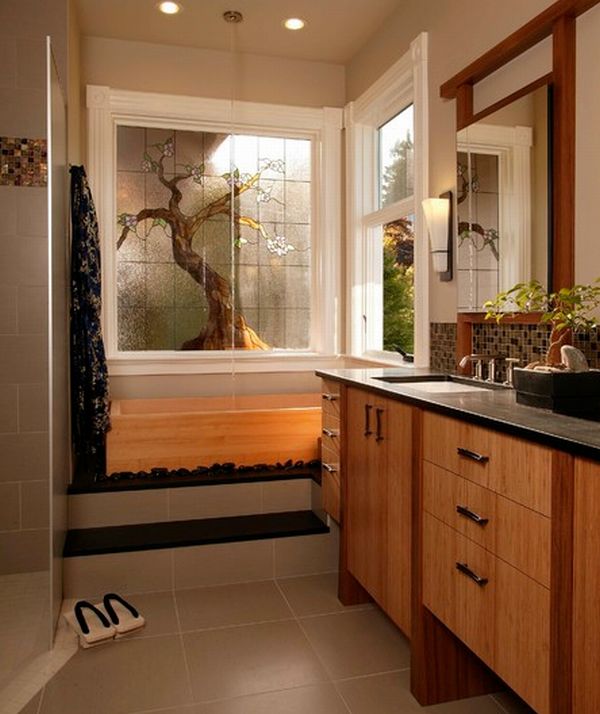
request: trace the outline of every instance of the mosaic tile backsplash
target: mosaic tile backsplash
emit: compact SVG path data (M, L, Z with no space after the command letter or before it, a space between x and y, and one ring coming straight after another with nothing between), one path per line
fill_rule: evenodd
M518 358L522 367L538 359L547 351L550 332L550 327L546 325L499 324L491 323L473 324L473 353L496 354ZM456 323L431 323L431 368L437 370L451 373L455 371ZM584 352L591 367L600 369L600 330L596 330L587 335L577 335L574 340L574 345ZM498 362L498 379L502 382L505 378L505 367L502 361Z
M0 137L0 186L45 187L47 184L47 143L45 139L37 139L6 137Z
M457 332L457 325L454 323L431 323L430 328L430 365L433 370L451 373L455 372L455 359Z

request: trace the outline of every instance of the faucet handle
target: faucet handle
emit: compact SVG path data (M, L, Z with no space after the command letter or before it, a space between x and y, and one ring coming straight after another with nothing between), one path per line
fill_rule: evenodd
M507 357L505 361L507 365L507 377L504 383L506 386L513 387L514 385L514 368L519 365L521 361L519 358Z

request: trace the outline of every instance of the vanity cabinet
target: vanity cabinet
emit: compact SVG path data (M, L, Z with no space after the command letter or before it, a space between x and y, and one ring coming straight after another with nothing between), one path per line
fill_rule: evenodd
M454 419L426 412L423 416L422 507L422 538L423 604L480 658L540 714L549 712L550 673L550 586L551 532L550 503L553 450Z
M411 523L412 435L412 408L397 401L385 398L364 390L349 387L346 394L344 423L346 443L346 458L345 463L346 495L344 527L347 535L347 565L350 572L406 634L410 634Z

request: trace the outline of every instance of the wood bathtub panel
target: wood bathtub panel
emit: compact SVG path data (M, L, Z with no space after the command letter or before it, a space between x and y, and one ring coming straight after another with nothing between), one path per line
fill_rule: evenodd
M153 467L192 468L200 464L210 465L215 462L232 461L238 464L271 463L293 459L309 460L319 458L318 440L322 421L320 408L298 408L279 410L235 411L174 414L148 414L114 416L107 440L107 472L130 470L146 470Z
M177 414L210 411L249 410L319 407L321 403L321 395L317 393L299 393L297 394L234 395L214 397L197 397L114 400L111 404L111 415L119 415Z

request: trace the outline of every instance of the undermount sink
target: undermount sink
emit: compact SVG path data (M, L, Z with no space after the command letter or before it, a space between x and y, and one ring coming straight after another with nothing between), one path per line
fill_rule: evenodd
M454 394L486 391L490 388L486 385L481 386L456 380L449 376L438 376L412 377L405 376L392 375L388 376L374 377L374 379L388 383L401 384L413 389L429 393L448 394Z
M431 393L464 393L488 391L488 388L455 382L449 381L429 381L431 382L419 381L414 382L408 381L403 383L406 386L416 390Z

